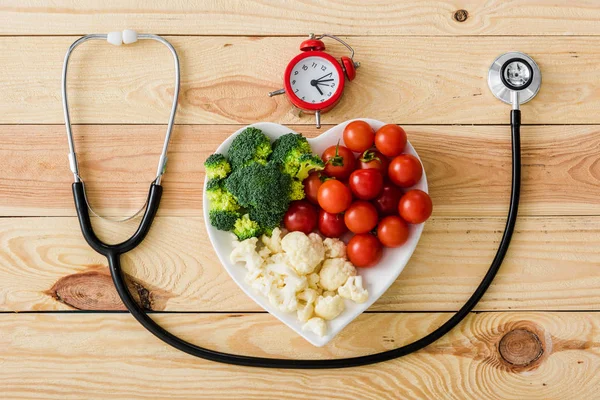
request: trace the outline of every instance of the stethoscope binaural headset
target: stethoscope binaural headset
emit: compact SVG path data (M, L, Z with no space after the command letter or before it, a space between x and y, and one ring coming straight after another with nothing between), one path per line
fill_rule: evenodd
M204 348L185 341L165 330L149 317L144 310L133 298L126 284L120 262L120 256L137 247L147 234L158 209L162 193L161 178L165 171L167 150L173 126L179 92L180 74L179 63L176 51L170 43L160 36L148 34L137 34L133 31L128 31L84 36L74 42L67 51L64 62L62 76L62 89L64 113L70 151L69 158L70 167L74 177L73 194L81 230L87 242L93 249L107 258L111 275L118 294L132 316L149 331L164 342L191 355L213 361L244 366L271 368L310 369L342 368L366 365L390 360L410 354L431 344L449 332L469 314L487 290L499 269L507 252L514 229L519 205L521 168L520 139L521 116L519 106L534 97L540 89L541 73L536 63L525 54L516 52L507 53L496 59L490 68L488 78L489 87L497 98L512 105L510 117L512 144L512 178L510 204L505 229L496 254L489 269L474 292L464 305L447 321L438 328L424 337L408 345L378 353L357 357L326 360L302 360L255 357L225 353ZM140 39L151 39L164 44L172 53L175 65L175 86L173 102L165 140L155 180L151 183L144 214L137 230L129 239L119 244L109 245L99 239L92 228L84 184L79 174L68 108L66 82L68 61L72 52L79 44L92 39L108 40L111 44L132 43Z

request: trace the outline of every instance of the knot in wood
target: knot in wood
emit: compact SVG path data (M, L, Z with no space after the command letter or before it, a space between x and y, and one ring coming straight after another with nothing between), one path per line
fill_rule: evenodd
M510 364L523 367L527 366L540 358L544 352L544 349L541 341L536 334L526 329L513 329L503 336L499 343L499 353L504 360Z
M467 10L461 9L454 12L453 18L458 22L463 22L467 20L468 16L469 15Z

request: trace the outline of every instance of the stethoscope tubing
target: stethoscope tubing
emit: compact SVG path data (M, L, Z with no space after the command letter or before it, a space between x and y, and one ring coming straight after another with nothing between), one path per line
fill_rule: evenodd
M106 39L106 35L88 35L73 43L66 55L63 71L63 102L70 149L73 159L69 158L75 178L73 185L74 200L82 233L87 242L93 249L107 258L112 279L118 294L131 315L145 328L159 339L177 349L193 356L220 363L251 367L294 369L330 369L363 366L392 360L416 352L435 342L459 324L472 311L489 287L500 268L507 253L516 223L520 196L521 166L520 133L521 115L518 109L511 110L512 174L511 191L508 214L504 232L495 256L487 272L476 289L464 305L442 325L422 338L409 344L393 349L373 354L355 357L325 360L303 359L284 359L248 356L221 352L201 347L186 341L169 332L156 323L134 299L126 283L120 260L121 256L139 245L147 235L157 212L162 194L160 179L155 180L150 186L146 209L138 228L131 238L119 244L109 245L100 240L94 233L85 196L85 188L83 182L79 180L66 97L66 71L70 53L79 44L90 39ZM179 65L177 55L173 47L164 39L155 35L142 35L166 44L172 50L176 64L176 83L174 103L161 159L165 157L172 127L179 89ZM159 164L158 179L164 171L164 164Z

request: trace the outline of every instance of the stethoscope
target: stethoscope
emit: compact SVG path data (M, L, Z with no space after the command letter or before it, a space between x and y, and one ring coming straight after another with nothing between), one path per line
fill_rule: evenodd
M496 254L489 269L474 292L464 305L449 319L438 328L417 341L392 350L357 357L327 360L302 360L255 357L226 353L208 349L190 343L172 334L157 324L133 298L126 284L120 262L120 257L140 244L147 234L158 209L162 193L161 178L165 171L167 150L173 126L179 92L180 76L179 62L176 51L170 43L160 36L148 34L137 34L133 31L128 31L84 36L73 43L68 50L64 61L62 77L62 89L64 113L70 151L69 156L70 167L74 176L73 191L75 204L82 233L87 242L93 249L107 258L111 275L118 294L126 307L136 320L159 339L172 346L191 355L216 362L245 366L269 368L315 369L343 368L367 365L395 359L422 349L436 341L455 327L470 313L489 287L499 269L506 254L514 231L519 206L521 171L520 134L521 118L520 105L532 99L538 93L541 83L541 73L536 63L526 54L515 52L507 53L497 58L490 68L488 78L489 88L497 98L512 105L510 118L512 145L512 178L510 202L505 229ZM79 44L92 39L106 40L116 45L133 43L139 39L151 39L164 44L172 53L175 65L175 88L172 108L162 153L160 157L156 178L151 184L143 216L136 232L127 240L119 244L109 245L98 239L92 227L84 184L79 174L68 108L66 84L68 60L72 52Z

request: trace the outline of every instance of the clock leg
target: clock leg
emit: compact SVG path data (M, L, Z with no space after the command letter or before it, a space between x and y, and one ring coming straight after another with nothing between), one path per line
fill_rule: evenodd
M278 95L284 94L285 93L285 89L281 89L271 92L268 93L268 96L271 97Z
M316 128L321 128L320 114L320 110L317 110L315 114L316 122Z

